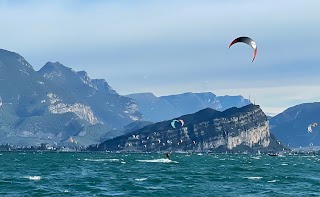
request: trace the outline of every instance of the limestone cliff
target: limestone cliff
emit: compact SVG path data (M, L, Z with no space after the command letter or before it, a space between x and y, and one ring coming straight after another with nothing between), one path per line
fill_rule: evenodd
M249 152L277 150L282 150L283 148L270 133L269 128L269 122L267 117L258 105L251 104L241 108L231 108L222 112L207 108L196 113L182 116L176 119L182 119L185 124L179 128L173 128L170 124L172 120L165 121L153 124L123 136L108 140L96 147L97 150L105 150L144 151L203 151L207 150L215 152Z

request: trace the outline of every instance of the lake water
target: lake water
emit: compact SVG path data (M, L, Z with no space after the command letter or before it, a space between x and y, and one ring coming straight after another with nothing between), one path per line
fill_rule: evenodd
M0 196L320 196L320 156L287 156L271 157L267 155L235 155L213 154L171 154L171 160L165 159L165 154L87 153L9 152L1 152L0 157Z

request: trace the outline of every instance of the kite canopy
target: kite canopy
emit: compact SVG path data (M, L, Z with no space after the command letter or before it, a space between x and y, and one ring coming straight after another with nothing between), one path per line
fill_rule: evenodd
M77 144L78 143L73 137L72 139L72 135L69 139L71 143L73 143Z
M179 120L181 124L181 126L184 126L184 121L181 119L179 119Z
M308 125L308 133L312 133L313 129L312 131L312 127L316 127L317 125L317 123L313 123L313 124Z
M231 42L231 45L230 43L229 48L234 44L240 42L247 44L254 50L254 56L252 62L253 62L255 58L257 53L257 49L256 42L250 38L248 37L239 37L237 38Z
M184 125L184 121L182 119L176 120L177 119L173 120L172 119L171 126L174 128L178 127L176 126L183 127ZM177 126L176 123L179 123Z

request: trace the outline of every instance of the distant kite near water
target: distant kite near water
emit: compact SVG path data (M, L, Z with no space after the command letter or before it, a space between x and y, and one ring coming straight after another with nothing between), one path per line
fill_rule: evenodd
M317 123L313 123L313 124L308 125L308 133L312 133L313 132L312 127L316 127L317 125Z
M234 44L240 42L247 44L254 50L254 56L252 62L253 62L256 56L257 52L257 47L256 42L252 39L248 37L240 37L236 38L235 40L233 40L229 46L229 48Z
M73 143L77 144L77 141L75 140L71 137L69 139L71 143Z

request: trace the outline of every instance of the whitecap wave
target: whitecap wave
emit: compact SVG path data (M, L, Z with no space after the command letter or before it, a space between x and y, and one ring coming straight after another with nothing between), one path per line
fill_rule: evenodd
M137 178L134 180L139 181L144 181L148 179L146 178Z
M169 159L165 159L161 158L163 159L159 159L147 160L137 160L135 161L141 162L156 163L179 163L177 161L173 161Z
M283 166L287 166L289 164L285 163L280 164Z
M147 186L149 187L144 187L149 190L149 189L152 190L161 190L166 189L166 188L159 186Z
M251 180L259 180L263 178L264 177L243 177L248 179Z
M275 179L274 180L266 181L269 183L274 183L280 180Z
M36 181L41 180L41 176L25 176L24 178L31 180L32 180Z
M260 159L262 157L256 156L250 158L254 159Z
M86 158L83 160L87 161L100 162L108 161L113 162L118 162L121 160L117 159L90 159Z

